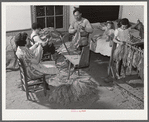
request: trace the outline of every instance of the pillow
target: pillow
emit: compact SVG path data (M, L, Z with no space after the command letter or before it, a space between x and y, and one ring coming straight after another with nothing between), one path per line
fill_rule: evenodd
M93 23L91 24L94 30L95 29L100 29L97 27L102 26L106 26L106 22L101 22L103 23L97 22L99 23Z
M98 28L100 24L99 22L97 23L92 23L91 25L93 29L98 29Z
M143 23L138 20L138 23L135 27L135 29L139 31L139 36L142 38L140 39L144 39L144 27Z

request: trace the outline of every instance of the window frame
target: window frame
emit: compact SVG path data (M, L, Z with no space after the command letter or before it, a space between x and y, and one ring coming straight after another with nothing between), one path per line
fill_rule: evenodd
M67 31L69 27L69 19L70 7L68 6L63 6L63 14L59 15L55 15L55 8L54 11L54 15L47 15L47 17L45 13L45 16L37 17L36 14L36 5L32 5L34 6L31 6L31 23L37 22L37 18L43 18L44 17L45 18L50 17L54 17L54 27L56 27L56 17L59 16L63 16L63 28L57 28L57 30L63 31ZM47 27L47 22L45 19L45 24ZM43 8L46 9L46 7Z

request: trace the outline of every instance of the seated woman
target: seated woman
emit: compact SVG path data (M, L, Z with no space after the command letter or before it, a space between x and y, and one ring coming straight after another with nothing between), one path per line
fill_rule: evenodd
M90 49L96 53L101 53L103 55L110 56L111 54L112 45L112 41L114 37L114 23L110 21L108 21L106 26L102 27L100 24L99 28L105 31L104 32L101 36L101 34L97 35L96 34L90 44Z
M54 61L50 61L50 63L48 60L48 63L42 62L41 61L42 56L43 52L43 51L42 47L40 43L36 43L32 46L29 48L26 46L29 44L29 40L27 38L27 33L23 32L25 33L20 33L17 35L16 35L15 39L15 43L17 47L17 49L16 54L19 59L23 59L27 72L28 77L33 79L35 78L39 78L44 74L55 74L59 73L59 72L54 63Z
M48 53L46 52L50 52L53 56L55 53L55 47L53 43L49 40L45 38L43 40L39 35L39 33L41 29L41 27L39 23L33 23L32 26L31 40L35 43L37 43L37 42L42 44L43 48L43 54Z

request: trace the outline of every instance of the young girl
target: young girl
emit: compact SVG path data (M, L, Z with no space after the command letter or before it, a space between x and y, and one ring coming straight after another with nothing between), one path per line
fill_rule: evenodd
M126 43L130 43L130 29L131 31L129 20L126 18L124 18L120 20L118 24L118 29L116 29L114 34L115 36L113 41L118 44L117 48L115 49L113 57L115 61L116 59L116 71L117 79L119 79L123 77L125 77L125 73L122 77L121 74L121 69L123 61L124 49L125 42ZM126 70L126 67L124 67L124 74Z
M114 23L110 21L108 21L105 27L104 25L103 28L100 23L99 28L105 31L104 32L103 34L96 35L94 36L92 42L91 40L90 49L96 53L101 53L103 55L110 56L111 54L111 49L112 45L110 45L112 40L113 40L114 36Z
M49 53L53 54L51 56L52 60L54 60L53 57L55 53L55 48L54 44L50 42L50 39L52 38L47 39L49 38L46 38L46 36L43 38L41 38L39 33L40 33L42 27L41 26L39 23L33 23L32 26L31 40L35 43L37 43L37 42L42 44L43 50L43 54Z

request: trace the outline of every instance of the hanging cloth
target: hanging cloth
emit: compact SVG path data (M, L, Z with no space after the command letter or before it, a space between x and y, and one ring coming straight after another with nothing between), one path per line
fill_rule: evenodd
M73 36L72 43L71 44L72 48L78 48L81 40L80 29L77 29L77 33L76 31L74 38Z
M76 49L80 46L84 46L88 45L88 37L89 33L81 29L80 26L84 26L82 27L86 26L84 25L83 24L84 19L83 19L79 22L76 23L78 24L77 31L74 36L72 40L71 48L72 46L72 48L76 48Z
M131 49L129 46L125 45L124 50L123 63L123 64L126 68L127 64L127 59L129 52Z

